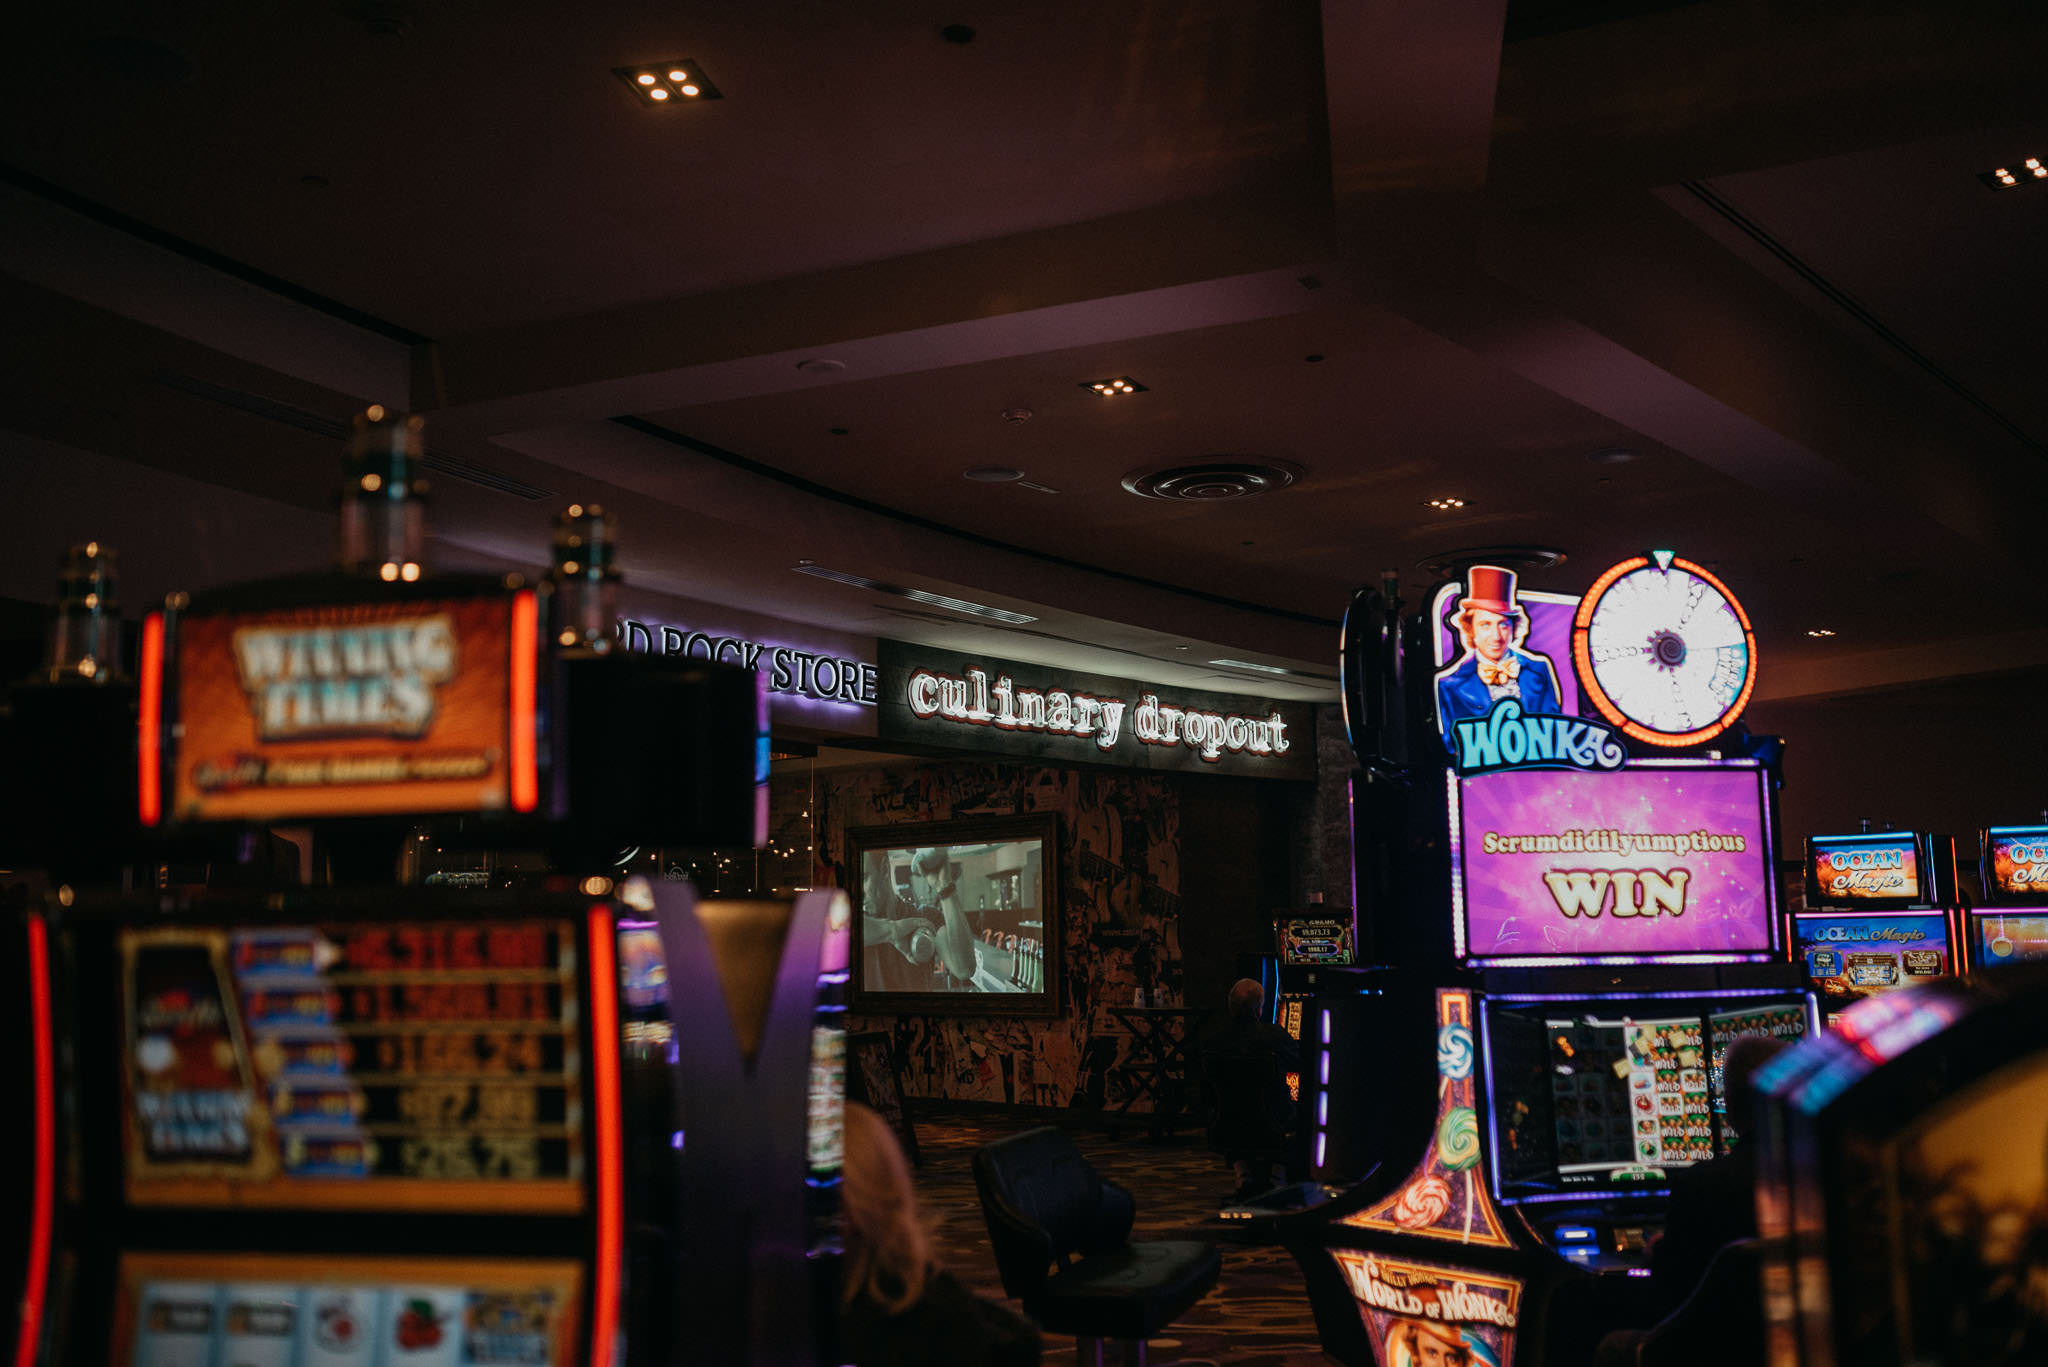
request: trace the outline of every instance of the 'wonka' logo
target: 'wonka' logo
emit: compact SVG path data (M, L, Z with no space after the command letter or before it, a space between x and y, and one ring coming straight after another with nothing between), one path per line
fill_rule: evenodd
M1500 699L1485 717L1454 722L1455 768L1461 774L1472 774L1507 768L1565 767L1599 771L1620 769L1627 755L1617 733L1600 722L1560 716L1524 715L1517 699Z

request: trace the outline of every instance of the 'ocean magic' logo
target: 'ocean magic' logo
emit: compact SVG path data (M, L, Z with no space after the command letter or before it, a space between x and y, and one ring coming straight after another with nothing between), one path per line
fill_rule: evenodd
M1600 722L1552 715L1524 715L1518 700L1508 698L1497 701L1485 717L1455 721L1452 731L1456 772L1467 775L1512 768L1575 768L1594 772L1621 769L1627 755L1617 732Z

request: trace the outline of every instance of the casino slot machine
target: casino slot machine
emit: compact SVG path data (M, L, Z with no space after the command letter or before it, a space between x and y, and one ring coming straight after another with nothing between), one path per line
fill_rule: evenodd
M2048 1174L2048 964L2022 963L1860 1000L1843 1009L1835 1029L1766 1067L1758 1079L1765 1092L1759 1198L1768 1361L1772 1367L1902 1367L1915 1363L2029 1363L2048 1360L2048 1317L2037 1292L2048 1272L2043 1211Z
M1966 930L1961 940L1971 969L1976 970L2048 957L2048 825L1989 827L1980 833L1983 904L1962 912Z
M759 844L764 830L765 693L753 672L610 650L610 520L582 505L561 516L548 581L432 574L419 563L419 422L375 409L359 418L349 454L340 570L174 598L145 618L127 728L126 813L106 841L143 866L202 870L144 895L60 849L48 902L24 918L34 1070L30 1208L15 1361L154 1367L447 1367L483 1363L830 1362L848 904L836 891L757 899L700 899L688 884L611 877L609 859L622 843ZM445 847L545 850L549 872L522 888L395 885L402 844L428 838ZM265 883L234 860L280 824L309 832L334 884ZM9 836L3 853L18 867L51 853ZM15 724L0 732L12 760L38 744Z
M1965 951L1958 926L1960 898L1953 838L1944 835L1887 831L1808 837L1804 862L1804 910L1790 916L1790 947L1830 1026L1846 1007L1870 995L1919 985L1960 972Z
M1439 985L1426 1003L1413 1001L1380 1051L1420 1051L1435 1064L1425 1089L1385 1101L1428 1116L1421 1142L1326 1204L1284 1221L1278 1235L1302 1266L1325 1352L1345 1363L1386 1367L1416 1359L1422 1339L1502 1367L1541 1360L1581 1326L1557 1308L1561 1287L1604 1287L1617 1304L1638 1297L1673 1175L1751 1140L1728 1124L1722 1065L1732 1041L1750 1034L1797 1040L1818 1030L1817 1003L1788 959L1775 870L1779 746L1736 725L1754 685L1754 634L1732 592L1704 567L1662 551L1616 564L1578 597L1521 590L1512 570L1478 565L1434 596L1421 624L1435 670L1405 660L1409 713L1424 729L1406 740L1409 833L1360 864L1411 867L1395 923L1374 919L1375 943L1407 973L1434 973ZM1399 805L1381 799L1356 839L1399 827ZM1387 764L1360 759L1386 790Z

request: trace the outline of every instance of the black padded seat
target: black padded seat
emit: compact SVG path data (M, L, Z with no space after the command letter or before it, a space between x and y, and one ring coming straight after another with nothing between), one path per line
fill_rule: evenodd
M1128 1239L1136 1211L1130 1193L1101 1177L1064 1132L1054 1127L1040 1127L981 1146L972 1159L977 1189L1004 1288L1048 1333L1073 1335L1084 1343L1112 1339L1138 1344L1166 1329L1217 1283L1221 1259L1214 1245L1194 1241Z

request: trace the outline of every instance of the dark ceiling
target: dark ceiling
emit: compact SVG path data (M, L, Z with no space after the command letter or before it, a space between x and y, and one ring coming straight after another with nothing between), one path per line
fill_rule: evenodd
M423 409L441 470L434 524L451 557L533 563L554 509L574 496L614 504L639 586L839 628L1217 687L1328 695L1337 620L1353 587L1492 545L1562 550L1530 586L1576 592L1611 561L1658 544L1715 565L1759 623L1763 697L1797 698L2048 663L2048 629L1994 586L2032 580L2048 428L2040 403L2048 184L1993 193L1978 174L2048 152L2044 6L1955 3L1277 4L1150 0L1118 7L1009 0L946 13L894 1L562 4L378 0L329 5L81 6L31 17L0 59L0 287L10 394L0 461L35 556L0 589L32 595L65 538L129 530L138 595L322 559L339 423L370 399ZM1159 502L1126 492L1126 477L1189 463L1280 466L1299 478L1257 497ZM1022 632L922 609L790 570L799 559L1035 615ZM613 67L697 62L724 98L645 108ZM1223 656L1296 669L1293 681L1202 663ZM1147 391L1105 401L1084 384L1126 374ZM1022 481L966 480L978 466L1021 471Z

